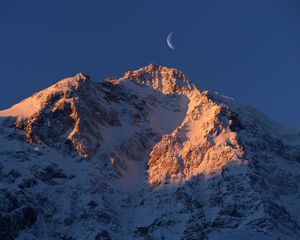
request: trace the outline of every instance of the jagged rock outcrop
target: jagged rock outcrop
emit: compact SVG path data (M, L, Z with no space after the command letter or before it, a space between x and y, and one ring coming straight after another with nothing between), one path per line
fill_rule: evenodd
M150 65L135 71L129 71L125 73L124 77L136 82L149 86L155 90L162 92L164 94L172 94L191 90L195 88L193 84L191 84L187 77L180 71L176 69L160 66L154 64L150 64Z
M80 73L73 77L62 80L50 87L37 93L6 110L0 112L0 239L192 239L300 239L300 204L299 182L300 131L279 126L251 107L220 95L198 90L183 73L175 69L151 64L135 71L130 71L120 78L108 78L99 82L93 82L87 75Z

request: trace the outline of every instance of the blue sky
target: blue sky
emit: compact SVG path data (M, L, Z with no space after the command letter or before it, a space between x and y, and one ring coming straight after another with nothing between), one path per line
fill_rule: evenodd
M0 109L4 109L37 91L47 87L65 77L71 76L81 71L90 75L95 82L109 76L119 77L128 70L133 70L151 63L175 67L185 72L200 89L215 91L255 106L277 122L290 126L300 126L300 93L300 2L296 0L254 0L250 1L232 0L151 0L138 0L60 1L56 0L48 1L30 0L26 1L2 0L0 4L0 68L1 72ZM166 44L166 36L173 31L176 50L169 49Z

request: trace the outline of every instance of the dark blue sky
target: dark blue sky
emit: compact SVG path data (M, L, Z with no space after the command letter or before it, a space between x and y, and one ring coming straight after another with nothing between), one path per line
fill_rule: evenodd
M40 90L67 76L71 76L81 71L88 73L95 82L108 76L121 76L126 71L135 69L153 63L175 67L186 73L192 81L202 90L208 89L237 99L255 106L277 122L292 126L300 126L300 2L296 0L238 0L234 1L230 0L140 0L56 1L25 1L1 0L0 5L0 68L1 72L0 109L6 108L36 91ZM174 32L175 52L166 46L166 38L169 32Z

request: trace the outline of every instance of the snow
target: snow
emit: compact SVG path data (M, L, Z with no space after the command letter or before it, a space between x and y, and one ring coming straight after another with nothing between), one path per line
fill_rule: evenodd
M8 109L0 111L0 117L13 116L19 116L23 118L27 117L39 111L41 107L40 104L40 102L35 99L28 99L24 100L18 104L15 105Z
M257 239L262 240L273 240L275 239L273 235L273 237L268 236L262 232L257 232L250 229L246 229L244 230L225 230L217 232L212 232L214 233L209 234L209 239L212 240L230 240L234 239L249 240Z

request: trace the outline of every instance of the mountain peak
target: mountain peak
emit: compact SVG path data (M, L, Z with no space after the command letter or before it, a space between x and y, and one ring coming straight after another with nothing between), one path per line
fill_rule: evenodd
M81 81L90 80L90 79L89 75L86 74L82 72L79 72L79 73L75 75L75 79L78 81Z
M60 92L61 91L78 90L81 87L85 85L90 83L90 76L84 73L80 72L74 76L72 77L66 78L58 82L54 85L48 88L48 90L55 88L57 92L57 88Z
M73 239L77 238L90 240L101 239L217 239L245 239L249 236L254 239L300 239L299 181L300 177L300 141L298 131L291 132L280 129L252 108L223 96L198 91L189 81L185 75L176 69L151 64L140 69L126 73L121 79L109 78L99 83L92 83L84 72L65 79L37 93L6 110L0 112L0 226L0 239Z
M156 90L168 95L172 94L176 92L182 92L194 89L195 88L193 84L191 84L187 76L180 71L174 68L157 65L151 63L150 65L146 66L134 71L129 71L125 73L124 77L142 84L153 87Z

